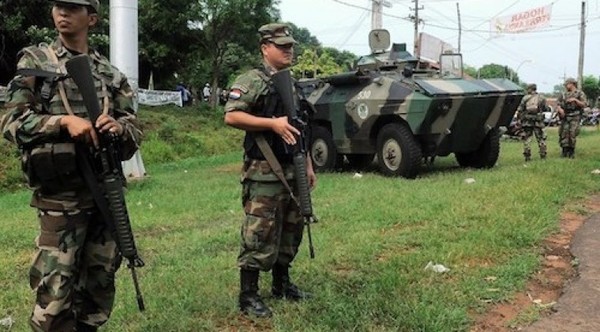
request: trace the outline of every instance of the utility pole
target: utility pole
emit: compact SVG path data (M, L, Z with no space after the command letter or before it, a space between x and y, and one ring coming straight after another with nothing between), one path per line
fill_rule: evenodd
M382 29L383 25L382 24L382 9L383 7L387 7L387 8L391 7L391 2L387 0L372 0L372 8L371 13L372 11L371 28L373 30L378 29Z
M459 2L457 2L456 5L457 9L458 27L458 53L462 52L461 51L461 36L462 32L461 19L460 13Z
M585 18L586 2L582 1L581 19L580 36L579 56L578 69L578 88L580 89L582 88L583 80L584 54L585 44Z
M421 22L419 18L419 10L423 10L424 8L423 6L419 7L419 3L418 5L419 0L413 0L414 3L415 1L415 9L414 7L415 14L408 17L414 21L414 51L413 55L418 57L419 51L419 40L418 27Z

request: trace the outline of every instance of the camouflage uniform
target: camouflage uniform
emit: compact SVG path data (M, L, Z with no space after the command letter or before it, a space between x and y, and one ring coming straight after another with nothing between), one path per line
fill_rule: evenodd
M545 160L547 152L546 139L546 135L544 131L545 126L543 121L544 117L543 112L546 108L546 100L533 89L532 91L530 86L530 93L523 98L519 107L519 118L523 132L524 150L523 154L527 162L531 159L531 146L532 136L535 135L538 144L540 157Z
M300 216L296 202L292 200L290 194L284 185L277 177L265 159L255 145L251 142L253 133L247 133L245 142L246 158L242 171L242 204L246 217L241 230L241 249L238 259L238 267L243 268L256 269L264 271L270 270L275 263L286 265L292 262L298 251L303 232L303 218ZM240 97L236 99L230 97L225 106L225 111L243 111L254 115L263 116L262 109L256 109L255 105L264 105L266 98L269 94L268 76L261 69L254 69L240 76L231 87L232 93L236 96L237 91L241 92ZM280 138L267 132L263 133L269 141L284 170L285 175L291 187L294 188L292 156L285 153L284 142ZM266 68L267 72L273 70Z
M286 115L281 98L273 86L271 77L277 69L282 70L291 64L294 40L291 36L288 25L277 23L263 25L259 30L264 64L261 68L252 70L238 77L231 88L225 108L225 121L234 126L249 129L246 133L244 144L244 165L242 171L242 203L246 216L241 228L241 248L238 258L238 265L240 269L240 283L239 306L241 312L259 317L269 317L272 313L258 293L259 271L272 271L272 297L293 300L301 300L310 297L308 293L301 291L289 280L289 267L296 255L303 236L304 219L300 214L298 205L284 184L277 176L258 145L257 140L262 138L269 146L274 156L281 165L284 177L291 188L296 188L294 174L292 148L287 146L283 138L268 126L256 125L256 121L264 123L263 118L281 122ZM287 126L281 135L294 135ZM268 65L269 60L275 60L274 69ZM251 116L240 116L240 112L245 112Z
M113 307L115 292L114 278L121 261L113 236L108 230L82 177L75 159L74 142L65 130L60 128L60 119L68 113L56 83L45 82L44 77L36 77L36 88L32 91L29 87L30 74L25 75L19 73L9 84L7 103L8 112L2 119L2 129L5 138L18 145L22 152L23 169L33 191L31 206L37 209L41 232L36 239L37 250L30 272L30 286L36 293L36 301L30 323L34 331L74 331L77 325L81 323L94 327L102 325L109 317ZM141 141L142 133L137 123L133 108L133 92L125 76L109 63L108 59L91 49L89 55L101 107L123 127L121 158L126 160L133 156ZM58 39L51 46L43 44L24 48L16 69L35 69L39 71L66 73L65 62L74 56ZM63 81L66 98L74 115L88 119L87 111L75 83L69 78ZM57 164L35 164L35 151L48 151ZM61 159L56 161L62 150Z
M577 99L582 102L587 104L587 99L584 92L576 89L577 90L564 92L558 99L558 105L565 111L565 116L561 118L561 123L559 129L559 140L560 146L564 149L569 149L574 150L576 145L576 138L579 133L580 122L583 111L583 108L573 103L567 103L566 100L573 98Z

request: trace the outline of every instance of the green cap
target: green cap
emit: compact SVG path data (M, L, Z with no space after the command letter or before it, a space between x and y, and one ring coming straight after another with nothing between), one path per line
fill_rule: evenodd
M292 43L296 43L295 39L292 36L288 25L281 23L272 23L261 26L258 30L259 34L260 32L261 37L260 41L262 42L269 41L279 45L283 45Z
M99 0L52 0L50 1L64 3L68 3L92 7L95 10L96 14L99 10L100 5Z
M564 85L565 83L565 85L571 83L575 85L576 87L578 82L576 81L578 80L576 80L573 78L567 78L565 81Z

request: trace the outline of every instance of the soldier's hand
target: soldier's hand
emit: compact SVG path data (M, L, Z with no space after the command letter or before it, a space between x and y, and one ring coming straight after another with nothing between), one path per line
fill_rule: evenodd
M289 124L287 116L283 116L285 117L274 118L272 124L272 130L280 136L287 144L292 145L296 145L296 135L300 135L300 132L293 126Z
M122 125L118 121L112 117L108 115L103 114L98 117L95 125L98 130L103 133L109 132L121 136L124 130Z
M99 142L98 137L90 121L86 119L73 115L66 115L61 118L60 122L60 126L68 131L70 136L74 139L85 142L88 144L91 143L97 148L99 147Z

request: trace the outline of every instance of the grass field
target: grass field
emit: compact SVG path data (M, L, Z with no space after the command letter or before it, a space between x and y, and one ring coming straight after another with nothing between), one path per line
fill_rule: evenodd
M587 213L577 202L600 188L600 176L590 173L600 166L600 131L587 127L579 137L576 160L560 159L555 127L548 131L549 157L545 162L536 159L524 166L521 143L502 140L501 156L496 167L490 170L460 169L452 157L438 159L433 167L415 180L383 177L377 173L363 173L363 178L353 178L353 173L320 174L318 187L313 193L314 208L321 221L312 227L317 257L311 260L304 242L292 270L294 281L317 296L305 303L286 303L269 298L270 275L262 274L261 289L275 313L273 320L253 321L240 317L236 308L239 283L236 262L240 221L243 216L240 203L239 169L241 153L187 159L179 162L147 165L149 178L130 186L127 196L129 208L140 251L147 264L139 273L147 309L145 313L138 313L129 271L123 266L118 274L116 306L112 318L102 331L241 331L262 330L285 331L468 331L474 315L484 312L491 303L505 300L521 288L540 263L541 239L556 231L559 211L566 207L582 214ZM28 207L29 191L19 191L0 195L0 319L10 315L16 322L11 331L26 331L33 298L27 278L37 227L34 210ZM423 269L429 261L450 267L450 272L441 274ZM474 184L464 183L465 178L475 178Z

